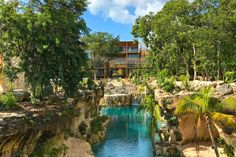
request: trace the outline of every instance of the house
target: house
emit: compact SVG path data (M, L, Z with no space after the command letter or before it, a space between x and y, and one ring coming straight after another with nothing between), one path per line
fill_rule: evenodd
M139 43L138 42L130 41L120 41L117 46L119 47L120 53L111 60L105 63L104 66L102 66L98 67L97 72L97 77L98 79L105 78L120 77L124 77L124 78L128 77L131 70L137 68L141 66L145 63L145 57L148 53L147 50L143 49Z

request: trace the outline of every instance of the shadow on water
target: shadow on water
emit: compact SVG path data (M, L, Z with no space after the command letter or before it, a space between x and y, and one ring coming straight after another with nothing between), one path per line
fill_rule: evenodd
M101 115L108 115L111 119L111 123L107 131L107 137L106 141L92 146L95 157L153 157L152 152L152 148L151 141L149 137L149 132L148 128L150 120L148 114L142 112L136 113L138 106L136 105L126 107L108 107L101 110Z

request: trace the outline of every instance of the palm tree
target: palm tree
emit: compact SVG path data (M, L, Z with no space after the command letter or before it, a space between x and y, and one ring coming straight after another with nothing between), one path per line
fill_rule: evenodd
M204 118L206 121L207 128L210 136L213 148L217 157L219 157L219 154L215 140L213 136L212 129L213 124L214 126L214 122L219 121L231 126L236 127L235 117L232 115L230 115L222 113L223 110L231 110L236 111L236 104L228 103L224 101L220 101L212 96L213 91L211 87L207 87L205 88L201 88L199 92L191 96L187 96L183 98L178 101L176 110L175 111L176 114L179 115L187 113L195 113L197 117L196 123L199 119ZM196 136L196 131L195 129L195 134ZM196 126L194 128L196 129Z
M151 118L150 123L149 134L150 132L150 137L152 141L153 149L155 145L155 132L157 132L160 140L160 143L163 144L164 142L163 137L162 139L161 133L158 127L157 122L161 120L161 116L160 107L157 103L152 95L147 95L143 101L141 103L138 109L138 112L142 110L147 112L149 113Z

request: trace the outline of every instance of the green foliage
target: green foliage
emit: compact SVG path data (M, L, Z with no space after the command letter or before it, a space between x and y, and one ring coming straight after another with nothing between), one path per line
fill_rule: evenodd
M166 78L162 84L160 84L160 87L167 92L173 92L175 88L174 81L176 80L172 77L170 78Z
M1 95L0 98L0 110L5 110L18 108L17 107L16 99L12 92L9 92L4 95Z
M231 71L229 72L225 72L224 77L225 77L225 81L231 83L235 81L236 81L236 72Z
M153 92L155 91L148 91L152 94L146 96L142 101L137 111L137 112L144 111L150 114L151 118L149 133L150 133L150 137L152 141L152 144L154 147L155 143L155 133L156 131L159 132L158 125L158 121L161 121L161 108L156 101ZM162 137L159 133L158 135L161 143L163 143L164 142ZM153 90L148 86L147 84L147 87L149 90Z
M114 58L119 52L119 48L117 47L119 40L119 36L115 37L111 34L103 32L97 32L83 37L82 40L85 44L84 46L89 57L88 63L90 68L93 70L94 76L95 81L96 79L96 74L97 68L102 67L104 67L106 62L112 58Z
M189 78L193 78L192 74L202 75L204 77L208 79L223 79L224 71L236 71L235 67L236 63L235 59L236 55L235 33L236 15L234 11L235 5L235 1L223 0L209 1L211 0L196 0L191 3L186 0L173 0L167 2L161 11L156 13L151 13L142 17L137 18L133 26L132 34L137 38L142 38L144 43L149 49L148 62L149 66L153 67L157 70L167 68L172 75L179 76L185 73Z
M40 142L36 145L36 149L28 156L31 157L40 157L44 156L53 157L57 157L60 153L65 152L67 148L66 147L64 144L60 144L59 142L59 138L57 137L52 137L54 138L49 138L49 141L47 138L45 142ZM45 140L44 138L43 140Z
M156 77L158 85L160 85L165 82L165 79L170 77L169 71L166 69L162 69L164 70L160 70L158 73Z
M181 75L179 78L179 79L182 83L183 87L186 89L188 89L189 85L189 77L185 75Z
M228 101L220 101L213 97L212 96L212 92L213 92L211 87L207 87L206 88L202 88L199 92L191 96L187 96L179 100L178 99L177 107L175 111L177 115L183 114L189 112L194 113L199 117L207 115L211 116L212 120L224 123L224 124L229 125L236 128L235 117L232 115L221 113L226 110L231 110L235 111L236 110L236 106L233 104L228 104Z
M219 143L221 147L223 147L224 154L228 155L226 156L229 157L234 157L235 153L234 152L234 147L233 146L226 143L224 139L225 138L218 138L218 143Z
M205 87L207 88L202 88L199 92L191 96L187 96L179 100L177 104L177 109L176 107L175 113L179 115L181 114L190 113L196 114L197 118L197 120L194 125L196 126L198 119L203 118L206 120L206 123L209 133L213 146L213 148L215 151L216 156L219 157L219 153L213 135L212 137L212 132L211 125L212 125L214 121L220 122L224 124L229 125L232 127L236 127L235 116L227 114L222 113L223 110L228 109L232 109L232 106L225 105L224 103L219 101L212 97L212 95L213 91L211 87ZM195 136L197 131L196 127L195 126ZM236 106L234 106L234 109L236 109Z
M148 69L145 69L147 65L144 65L139 68L141 69L136 68L138 69L132 69L132 70L129 74L129 80L133 83L138 85L142 85L145 86L145 81L146 83L149 79L149 78L154 76L152 72L154 71L147 68Z
M103 126L104 122L106 122L109 118L106 116L101 116L97 118L96 118L91 121L90 120L90 125L91 129L90 127L91 130L90 130L92 134L97 134L98 132L103 130L104 129Z
M170 77L169 71L166 69L164 69L160 71L159 72L156 77L158 86L164 90L168 92L173 92L173 91L175 88L174 83L175 79L172 77Z
M90 90L96 89L94 88L97 86L93 80L89 78L83 78L81 82L80 83L82 86Z
M50 1L44 1L42 4L37 1L31 1L30 3L26 3L18 1L5 2L1 0L0 3L0 21L1 25L0 38L0 51L3 53L5 74L9 77L10 81L15 80L17 72L23 72L25 76L26 82L30 85L34 95L44 97L51 93L48 88L51 88L53 84L60 86L64 89L66 96L73 96L77 91L79 82L82 78L83 72L86 66L87 56L83 48L83 44L81 41L81 36L88 33L88 29L82 17L83 13L86 9L87 4L87 0L73 1L60 0Z
M145 92L145 86L140 86L139 89L140 92Z

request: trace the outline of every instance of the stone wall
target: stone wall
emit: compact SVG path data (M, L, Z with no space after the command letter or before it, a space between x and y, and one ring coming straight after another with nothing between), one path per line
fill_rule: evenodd
M132 104L132 94L114 94L112 95L105 95L103 99L101 99L100 104L102 106L128 106Z

